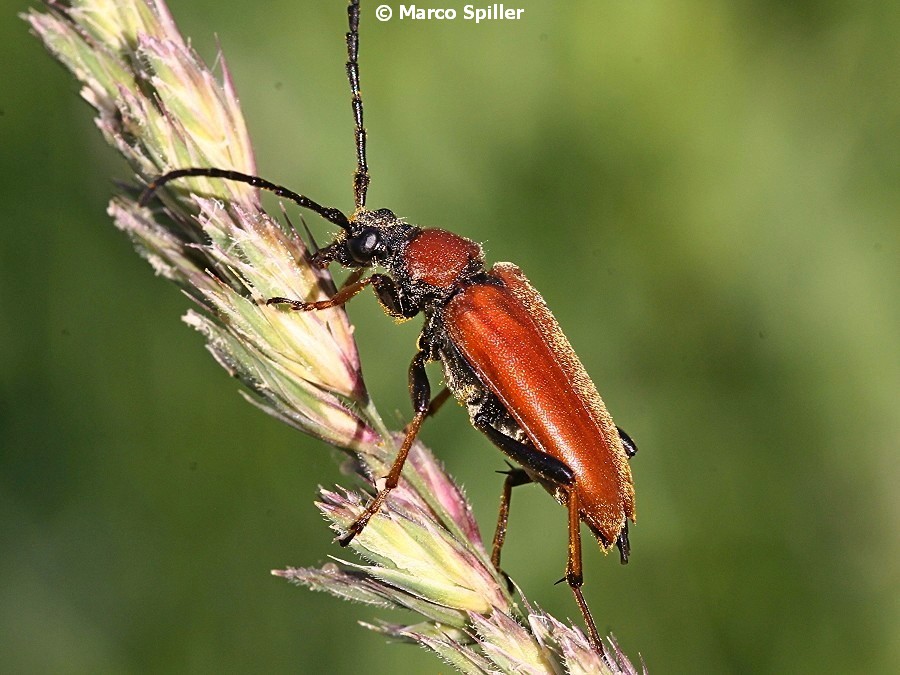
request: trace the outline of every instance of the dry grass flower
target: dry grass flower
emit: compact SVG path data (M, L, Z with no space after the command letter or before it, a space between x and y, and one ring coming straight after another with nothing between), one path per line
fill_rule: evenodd
M137 204L140 187L126 188L111 201L108 212L158 274L176 283L197 305L183 319L204 334L213 357L244 385L245 396L268 413L351 454L358 472L368 480L384 475L397 447L365 389L351 327L343 310L292 312L264 304L273 295L322 300L335 292L330 275L310 265L310 256L297 232L264 213L256 190L244 184L196 177L165 186L152 209ZM523 598L516 604L505 580L491 565L465 497L424 446L415 444L399 488L350 546L363 562L339 561L319 569L289 569L273 573L299 584L372 605L410 609L422 618L416 625L365 625L391 636L426 646L464 673L636 673L611 638L605 659L592 651L583 633L537 610ZM168 170L191 166L212 166L256 173L253 151L224 58L216 59L223 75L218 81L179 33L162 0L76 0L70 4L48 1L45 11L31 11L24 17L46 46L79 80L83 98L97 110L96 124L107 141L127 159L139 180L146 183ZM368 496L342 489L321 491L319 507L337 533L355 518Z

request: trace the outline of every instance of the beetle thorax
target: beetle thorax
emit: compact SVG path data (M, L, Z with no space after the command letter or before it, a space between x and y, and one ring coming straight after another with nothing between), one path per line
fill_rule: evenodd
M407 245L403 254L403 261L404 270L410 281L417 284L422 283L440 289L451 289L484 270L483 253L480 245L468 239L441 229L428 228L421 230Z

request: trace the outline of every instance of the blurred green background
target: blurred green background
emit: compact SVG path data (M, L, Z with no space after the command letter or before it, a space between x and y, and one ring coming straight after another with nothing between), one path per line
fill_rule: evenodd
M895 673L900 667L900 510L898 457L900 372L900 5L895 1L618 1L553 3L521 0L521 22L375 22L373 1L363 6L362 71L373 178L369 204L485 242L489 259L517 261L548 300L613 412L642 450L634 462L639 514L628 568L587 547L586 594L602 627L654 673ZM245 403L180 318L189 301L151 273L104 214L114 179L129 179L125 164L103 145L73 81L14 17L27 4L5 2L0 37L0 167L3 214L0 298L0 669L10 672L448 672L415 646L389 645L355 621L403 618L294 588L268 575L270 568L320 564L340 552L312 505L316 486L343 480L327 447L280 425ZM235 76L263 175L332 205L351 208L352 128L344 65L345 3L316 0L226 4L215 0L172 0L175 17L206 60L213 60L217 35ZM558 616L578 616L569 591L553 585L565 566L565 514L542 490L524 487L515 499L504 565L536 602ZM383 413L399 427L411 412L404 383L418 322L397 328L368 296L351 305L368 383ZM504 459L452 407L427 426L423 437L465 486L486 535L492 531Z

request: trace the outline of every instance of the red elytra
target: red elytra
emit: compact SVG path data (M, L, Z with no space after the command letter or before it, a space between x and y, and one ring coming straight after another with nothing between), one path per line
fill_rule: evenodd
M359 1L349 1L348 66L356 131L357 165L353 180L356 209L350 216L262 178L227 169L195 167L174 170L149 183L139 201L146 205L159 188L180 177L203 176L243 182L272 192L318 214L341 229L334 241L315 255L313 261L323 267L334 261L355 271L330 300L309 302L301 299L271 298L266 303L303 311L323 310L343 304L370 284L388 315L403 320L424 313L425 321L409 371L410 392L415 413L383 487L350 526L339 542L345 546L365 527L397 485L406 457L424 419L446 399L444 391L432 401L425 363L441 361L448 390L467 408L473 425L523 468L507 472L491 558L498 568L505 535L511 488L535 480L568 507L569 544L565 577L584 617L590 642L598 654L606 653L581 589L583 581L579 523L586 523L605 551L617 544L624 564L629 555L628 520L635 520L634 489L628 460L637 451L633 442L613 421L595 387L543 299L515 264L499 263L486 270L480 245L445 230L412 226L388 211L365 209L369 180L358 64ZM387 271L362 276L376 265Z
M546 304L517 266L499 262L487 272L490 277L501 281L502 285L476 284L465 287L449 301L443 311L444 325L450 337L476 371L483 384L496 395L522 428L536 449L565 463L575 473L581 517L602 538L606 548L616 542L628 519L635 521L633 483L627 456L615 425L595 387Z

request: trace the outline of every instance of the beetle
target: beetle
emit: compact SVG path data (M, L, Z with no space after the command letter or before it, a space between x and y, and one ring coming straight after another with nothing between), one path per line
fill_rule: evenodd
M603 655L602 641L582 592L583 580L580 525L585 522L605 552L616 545L625 564L629 555L628 522L636 519L634 490L629 460L637 451L631 438L614 424L596 388L543 299L517 266L505 262L486 267L480 244L442 229L414 226L387 209L368 210L365 205L369 179L358 60L360 0L351 0L348 6L347 69L355 125L356 165L353 181L356 210L349 215L259 177L227 169L196 167L173 170L148 183L139 201L145 206L161 186L182 177L201 176L242 182L271 191L324 218L340 229L332 242L312 256L314 264L323 268L333 262L354 271L331 299L313 302L283 297L269 298L266 303L299 311L320 311L342 305L370 285L386 314L405 320L421 314L425 320L409 370L409 387L414 414L384 484L338 540L344 547L364 529L399 481L404 462L425 418L452 394L467 409L472 424L519 466L506 473L491 558L497 570L506 533L512 487L535 481L548 490L568 510L568 551L565 575L586 624L592 648ZM425 365L433 360L441 363L447 388L433 400Z

